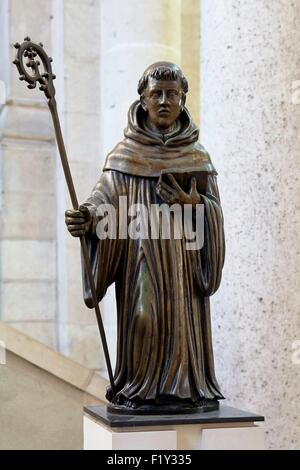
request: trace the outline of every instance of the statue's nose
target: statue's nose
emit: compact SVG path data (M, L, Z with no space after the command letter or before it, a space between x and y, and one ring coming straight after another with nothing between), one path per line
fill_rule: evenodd
M168 99L167 100L167 95L165 91L163 91L160 98L160 104L164 104L167 103Z

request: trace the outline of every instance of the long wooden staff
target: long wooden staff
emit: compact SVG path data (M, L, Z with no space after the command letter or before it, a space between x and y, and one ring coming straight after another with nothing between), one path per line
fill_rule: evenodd
M69 166L57 110L57 106L55 98L55 89L52 81L57 77L52 72L51 62L52 58L48 56L43 48L43 43L35 44L27 36L22 44L17 43L13 45L17 50L16 59L12 62L16 65L20 75L19 79L27 82L28 89L35 89L38 82L40 84L39 89L44 92L47 99L54 126L57 143L64 173L70 196L74 210L78 210L79 206ZM113 396L115 395L115 387L108 347L97 297L94 279L92 272L91 264L87 248L85 236L83 234L80 238L81 247L83 255L84 264L90 287L98 325L102 342L111 387Z

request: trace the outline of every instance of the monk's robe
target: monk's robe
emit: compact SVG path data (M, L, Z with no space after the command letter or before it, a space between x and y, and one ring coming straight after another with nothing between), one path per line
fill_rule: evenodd
M121 404L129 400L137 403L169 397L194 401L223 398L215 376L210 315L210 297L219 287L224 259L224 243L223 220L215 171L208 154L198 141L198 131L186 108L181 113L174 132L166 136L155 135L146 125L146 116L138 101L131 106L128 115L128 125L124 132L125 137L107 157L102 174L91 195L85 203L93 217L92 229L86 234L99 303L110 284L115 283L117 306L117 357L115 371L116 402ZM102 204L112 204L119 218L119 196L127 196L128 207L134 204L143 204L150 210L151 204L161 204L165 202L157 195L156 187L161 170L184 171L206 171L208 175L207 189L201 196L201 201L204 205L204 246L200 249L187 251L185 236L181 239L143 238L109 239L100 240L95 233L97 221L96 208ZM86 275L83 268L84 299L88 307L93 308L92 298ZM111 399L110 390L106 396Z

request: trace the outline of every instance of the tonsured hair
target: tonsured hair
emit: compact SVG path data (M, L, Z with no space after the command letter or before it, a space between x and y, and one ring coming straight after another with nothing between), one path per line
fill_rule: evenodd
M139 81L137 91L141 96L147 87L149 78L152 78L158 80L166 80L175 81L179 80L181 86L184 93L188 93L188 81L184 76L180 68L176 65L172 63L164 62L153 64L145 70L142 76Z

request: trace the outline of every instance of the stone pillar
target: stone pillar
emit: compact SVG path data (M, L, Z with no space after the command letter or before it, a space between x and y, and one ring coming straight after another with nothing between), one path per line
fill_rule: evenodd
M26 15L17 0L2 0L1 5L1 66L0 79L6 84L6 103L1 109L0 121L1 147L1 259L1 319L9 323L52 347L56 346L55 324L56 312L56 292L55 223L56 219L55 206L55 155L53 151L53 133L49 114L43 95L37 90L28 90L24 83L19 83L17 70L11 63L16 52L10 45L15 42L21 42L25 36L29 34L46 44L51 44L50 20L51 10L51 1L38 2L31 0L26 1ZM37 17L42 19L36 22Z
M121 9L119 0L102 0L101 5L101 75L102 79L101 96L102 136L104 154L111 150L122 137L124 128L127 122L127 112L131 103L138 98L136 89L138 80L147 66L156 61L167 60L181 63L181 0L130 0Z
M299 209L300 191L299 181L300 107L293 90L300 77L300 30L295 26L300 20L300 8L295 2L265 2L249 0L230 0L223 2L216 0L201 0L201 141L210 153L219 172L219 183L225 218L227 255L222 285L213 302L214 338L217 374L228 403L265 414L268 445L273 448L295 448L299 446L300 432L299 421L300 367L293 358L293 348L300 337L299 324L300 296L300 213Z
M199 125L200 84L199 82L200 66L200 0L184 0L181 4L181 66L184 73L188 80L189 86L189 91L187 95L187 99L186 104L196 125Z
M88 2L80 0L64 0L63 13L63 19L64 23L63 32L64 96L64 130L68 155L75 187L79 202L83 202L88 196L101 173L100 100L100 57L101 53L100 42L100 8L101 2ZM99 332L94 311L87 308L83 301L80 249L79 240L71 237L65 230L63 215L59 222L63 227L66 238L65 254L66 258L66 270L65 274L67 294L67 310L64 319L61 319L62 333L67 354L77 361L88 367L98 369L103 367L103 357ZM64 209L72 206L68 196L64 203Z

